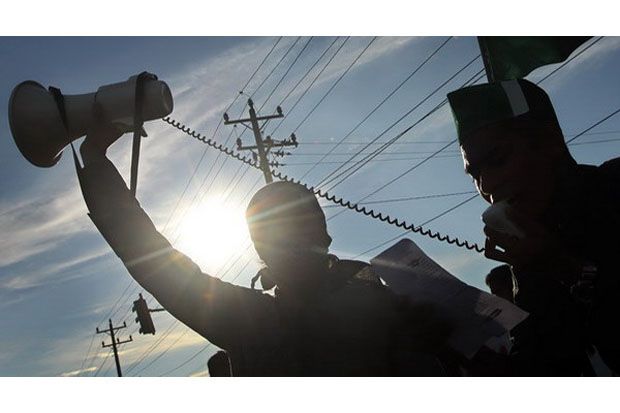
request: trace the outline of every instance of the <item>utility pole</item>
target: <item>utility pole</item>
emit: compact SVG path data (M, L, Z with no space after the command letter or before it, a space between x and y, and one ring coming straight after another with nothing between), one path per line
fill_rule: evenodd
M117 346L126 343L132 342L132 335L129 336L129 340L121 341L117 338L115 338L115 330L119 330L126 327L126 323L124 321L123 326L113 327L111 319L109 319L109 329L105 330L100 330L97 326L96 331L97 334L106 333L110 333L111 339L112 344L106 345L104 341L102 341L102 348L112 347L113 349L116 364L117 372L118 377L122 377L122 375L118 353Z
M265 121L264 125L269 119L281 118L284 116L280 106L277 107L277 114L258 117L253 106L253 100L248 98L249 113L250 117L244 119L230 120L227 113L224 114L224 125L241 123L247 128L253 131L255 139L255 145L247 146L242 145L241 139L237 139L237 150L258 150L259 165L264 175L265 183L271 183L273 180L267 155L273 147L278 147L293 146L297 147L298 143L295 135L292 133L290 139L280 141L272 139L269 135L264 141L262 137L261 125L259 125L259 121ZM250 122L250 126L246 123Z

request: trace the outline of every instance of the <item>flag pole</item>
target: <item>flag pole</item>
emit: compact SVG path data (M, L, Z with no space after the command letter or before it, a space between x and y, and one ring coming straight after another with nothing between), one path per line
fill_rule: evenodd
M488 82L491 83L495 81L495 80L490 62L490 58L486 44L482 36L478 36L477 38L481 54L482 59L484 64L486 74Z

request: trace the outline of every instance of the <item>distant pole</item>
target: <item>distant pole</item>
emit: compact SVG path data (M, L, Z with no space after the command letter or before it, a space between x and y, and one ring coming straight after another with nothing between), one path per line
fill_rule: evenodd
M273 139L269 136L265 139L263 139L259 121L267 121L271 119L280 118L284 116L280 107L277 107L277 114L259 117L254 108L252 99L248 99L249 113L250 117L245 119L229 120L228 115L224 113L224 125L241 123L248 128L252 130L255 138L255 146L243 146L240 139L237 140L237 150L257 150L260 168L264 175L265 183L271 183L273 180L267 155L271 149L275 147L296 146L298 145L294 134L292 134L290 139L279 141ZM249 122L251 126L246 125ZM282 156L282 152L278 153Z
M112 347L115 359L117 371L117 376L122 378L122 375L117 346L126 343L132 342L132 335L129 336L129 340L121 341L117 338L115 338L115 330L119 330L126 327L125 321L122 326L117 327L113 327L111 319L109 319L109 329L105 330L99 330L97 327L96 332L98 334L105 333L109 333L111 337L111 344L106 345L104 341L102 341L102 348Z

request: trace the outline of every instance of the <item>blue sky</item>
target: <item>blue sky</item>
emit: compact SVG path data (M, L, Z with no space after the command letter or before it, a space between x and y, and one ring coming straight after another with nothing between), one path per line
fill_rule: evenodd
M158 333L154 336L139 336L129 307L140 291L88 219L68 151L53 169L36 168L22 158L11 137L6 115L0 118L0 234L0 376L93 375L114 375L113 361L101 347L102 334L93 339L95 327L105 328L111 312L114 324L129 324L120 337L133 333L134 342L123 346L120 359L127 374L161 375L179 366L205 347L206 342L165 313L153 314ZM170 84L175 100L173 117L211 137L223 112L278 38L271 37L133 38L0 38L0 109L6 114L9 95L16 83L30 79L61 88L65 94L87 93L104 84L117 82L146 69ZM156 120L145 125L150 137L143 142L138 197L159 228L209 273L246 285L260 266L239 225L245 204L262 176L208 150L178 209L168 220L205 147L162 122ZM299 178L349 131L446 38L381 38L376 40L296 133L301 146L281 161L289 165L280 169ZM619 107L620 38L604 38L542 84L551 96L566 137L576 134ZM324 161L341 162L381 132L478 53L475 37L458 37L451 41ZM455 136L449 110L445 107L412 129L367 167L335 188L334 193L355 202L408 168ZM367 37L351 37L292 112L290 108L326 61L326 56L285 102L280 101L335 38L314 37L261 112L268 115L279 102L287 116L273 137L286 138L371 40ZM474 187L464 172L455 145L367 200L376 200L471 191ZM398 229L348 210L327 222L334 241L332 251L343 258L351 258L401 233ZM475 253L413 234L412 238L433 258L463 280L482 289L485 272L497 264ZM620 118L613 118L577 140L570 150L580 163L599 164L618 155L620 142L608 139L620 138ZM255 90L297 38L284 37L245 90L259 107L309 38L301 38L259 90ZM431 223L429 228L475 242L482 243L480 214L486 205L478 198ZM373 204L376 209L419 224L471 196L466 194L432 199ZM387 141L425 114L483 66L478 60L379 140ZM109 153L123 175L128 178L130 139L124 138ZM203 375L212 346L170 375ZM303 180L314 185L338 164L328 163L317 166ZM220 220L239 228L236 239L228 239L216 230ZM536 82L558 65L535 70L528 78ZM232 117L239 115L248 96L242 96L229 111ZM224 143L232 128L224 125L217 131L216 140ZM220 174L200 185L213 164ZM346 38L339 38L328 53L329 57ZM232 193L222 196L233 181L238 183ZM326 207L328 219L341 208ZM215 257L207 252L216 247L222 248ZM369 260L380 248L362 257ZM151 307L158 304L145 293ZM241 136L249 144L248 132Z

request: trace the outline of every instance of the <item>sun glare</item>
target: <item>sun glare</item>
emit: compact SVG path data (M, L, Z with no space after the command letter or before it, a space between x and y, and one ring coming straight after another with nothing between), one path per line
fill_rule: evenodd
M249 237L243 209L230 207L218 199L211 199L206 201L199 206L190 210L181 223L179 240L177 244L178 249L185 253L205 270L213 272L219 270L230 258L243 251Z

